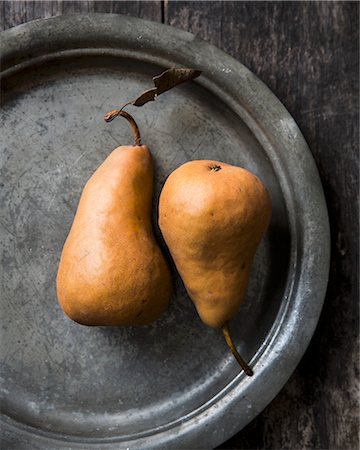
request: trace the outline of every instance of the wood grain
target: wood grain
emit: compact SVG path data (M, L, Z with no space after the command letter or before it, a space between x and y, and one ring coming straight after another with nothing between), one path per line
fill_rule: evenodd
M151 1L90 1L84 0L72 1L50 0L41 1L33 0L18 0L14 1L0 1L0 31L35 19L46 18L63 14L88 13L96 12L101 13L112 13L129 15L155 21L161 21L161 0Z
M311 149L319 169L328 206L332 236L332 259L328 291L320 321L313 339L303 359L292 377L278 396L251 424L219 448L241 449L355 449L359 448L358 385L359 354L358 337L359 320L358 307L358 248L358 206L359 40L359 4L355 2L221 2L145 1L141 2L101 1L8 1L0 3L0 29L5 29L33 19L62 14L96 12L121 13L158 21L187 30L218 46L248 67L268 85L285 105L299 125Z
M358 130L359 112L358 108L359 78L358 3L348 2L167 2L165 12L166 23L190 31L223 49L256 73L282 101L298 123L312 151L320 172L328 206L332 236L332 259L329 287L321 319L313 340L300 365L284 389L262 414L240 433L219 448L357 449L359 444L358 425L358 275Z

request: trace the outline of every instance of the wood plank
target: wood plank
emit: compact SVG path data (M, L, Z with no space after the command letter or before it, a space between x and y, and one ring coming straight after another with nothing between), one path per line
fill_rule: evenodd
M244 64L261 78L282 101L298 123L311 149L320 172L328 205L332 234L332 260L329 286L324 308L317 331L305 356L291 379L271 405L246 428L219 448L269 448L274 449L291 448L358 449L358 397L357 393L359 350L357 338L358 324L358 148L359 38L359 4L354 2L195 2L171 1L165 3L165 23L190 31L221 48Z
M17 1L3 1L4 14L0 19L0 29L3 30L35 19L46 18L59 15L63 13L64 2L67 4L67 13L82 12L82 13L89 12L89 7L88 2L79 1L75 2L53 1L49 0L43 1L27 0L21 0Z
M93 11L96 12L123 14L138 17L149 20L157 21L161 22L161 0L153 1L127 1L124 0L120 1L99 1L91 2L94 4Z
M84 0L80 1L46 0L18 0L14 1L0 1L0 31L35 19L46 18L63 14L88 13L94 12L99 13L110 13L125 14L155 21L161 21L161 0L147 1L88 1Z

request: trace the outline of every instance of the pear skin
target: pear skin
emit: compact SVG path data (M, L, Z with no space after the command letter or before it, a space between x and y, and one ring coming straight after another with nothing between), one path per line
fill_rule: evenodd
M245 295L252 263L257 247L269 224L271 213L271 201L267 190L256 176L242 168L211 160L199 160L186 163L174 171L168 178L161 192L159 207L159 226L181 277L202 321L212 327L221 328L237 313Z
M66 314L73 320L83 325L116 326L132 326L149 324L158 318L167 307L172 291L171 275L166 262L154 237L151 220L153 185L153 168L151 155L146 145L140 145L140 138L134 141L139 145L117 147L105 160L85 185L71 229L63 249L57 276L57 291L59 303Z

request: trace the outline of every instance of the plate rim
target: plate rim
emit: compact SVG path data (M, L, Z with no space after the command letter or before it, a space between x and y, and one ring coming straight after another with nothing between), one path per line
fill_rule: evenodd
M2 46L0 61L3 76L37 62L70 54L107 53L153 63L166 67L173 65L190 65L203 71L202 76L196 81L217 95L238 114L255 135L265 149L275 167L282 170L281 174L288 174L279 180L282 189L287 190L288 198L284 195L289 219L297 240L292 242L291 257L298 276L290 280L288 296L281 308L269 334L273 346L268 342L255 354L256 366L255 376L250 381L241 374L229 383L233 386L217 401L173 427L164 426L161 432L125 441L115 437L107 440L91 438L63 437L57 434L44 431L5 418L1 430L9 437L31 440L41 448L61 448L65 443L77 448L83 444L104 448L113 448L119 444L125 447L148 448L166 448L196 445L206 447L219 445L256 417L270 402L282 388L299 362L309 343L319 318L326 291L330 260L330 232L326 204L320 178L310 150L293 118L270 89L242 64L221 50L188 32L166 25L132 17L115 14L94 13L66 15L32 21L1 32ZM254 406L251 414L238 418L237 422L227 420L226 416L238 415L245 400ZM307 327L301 327L290 311L294 307L308 319ZM214 440L214 435L206 432L210 426L220 429ZM292 352L284 352L291 341ZM91 46L94 40L93 35L97 38L96 45ZM255 399L259 394L260 385L261 401ZM303 256L304 261L299 261L299 255ZM271 377L276 372L277 380ZM295 176L291 169L296 167Z

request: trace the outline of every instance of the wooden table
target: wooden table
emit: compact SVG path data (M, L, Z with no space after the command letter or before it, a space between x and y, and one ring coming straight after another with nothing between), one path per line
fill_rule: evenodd
M298 123L309 145L319 169L329 210L332 238L332 258L329 284L324 308L316 332L304 357L291 378L278 396L253 422L219 448L240 449L357 449L359 445L358 422L358 396L357 389L359 364L358 327L358 164L359 24L359 4L355 2L242 2L124 1L28 1L0 1L0 29L5 29L34 19L63 14L95 12L126 14L160 22L189 31L219 47L245 65L262 79L280 99Z

